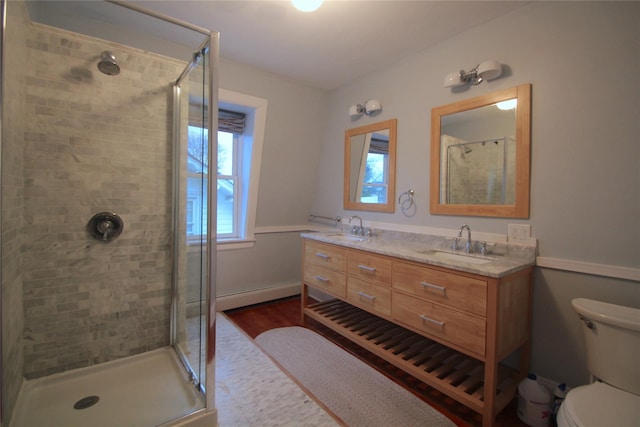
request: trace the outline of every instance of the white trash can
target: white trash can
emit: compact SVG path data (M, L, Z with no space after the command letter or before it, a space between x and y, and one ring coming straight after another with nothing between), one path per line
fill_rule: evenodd
M537 381L536 375L531 373L518 385L518 404L517 415L526 424L533 427L549 427L552 410L551 409L551 395L548 390Z

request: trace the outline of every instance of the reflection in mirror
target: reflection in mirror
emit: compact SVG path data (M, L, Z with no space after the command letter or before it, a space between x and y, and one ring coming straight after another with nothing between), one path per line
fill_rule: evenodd
M363 203L387 203L387 181L388 171L389 137L388 129L384 129L378 132L372 132L351 137L351 146L350 179L354 178L350 183L350 200Z
M394 212L395 181L396 119L386 121L345 131L345 164L344 187L344 209L350 209L389 212Z
M518 87L432 109L431 213L445 214L526 218L529 214L530 112L530 85L523 85Z
M501 109L495 104L467 111L441 117L441 183L440 202L450 204L475 204L502 205L515 203L515 113L516 103L511 103L511 108Z

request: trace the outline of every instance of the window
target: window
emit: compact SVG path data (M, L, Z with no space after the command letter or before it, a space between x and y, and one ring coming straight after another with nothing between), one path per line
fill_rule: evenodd
M186 223L186 232L188 240L199 240L202 235L206 234L206 220L207 199L206 195L207 185L207 172L208 168L207 161L208 156L207 149L207 130L200 126L188 125L188 132L187 159L187 186L185 219Z
M362 188L361 203L387 203L386 199L388 183L385 178L388 176L388 154L374 153L370 151L367 155L364 182Z
M255 217L257 197L257 186L260 169L262 146L266 116L267 100L220 89L219 94L217 189L217 243L224 243L226 247L237 247L232 244L251 245L254 239ZM207 215L206 208L207 204L206 189L207 178L206 173L206 144L201 143L206 140L207 130L197 126L189 126L188 150L189 156L189 169L187 197L187 237L197 241L207 230L198 229L198 224L206 223L195 216Z
M389 138L387 133L376 132L371 134L371 138L368 142L368 147L363 181L359 196L359 200L363 203L387 203L389 168Z
M229 132L218 131L218 166L217 189L217 233L218 239L223 238L239 238L238 227L239 217L237 204L236 202L239 198L239 188L241 188L241 178L238 174L238 170L242 170L242 156L240 155L242 135Z

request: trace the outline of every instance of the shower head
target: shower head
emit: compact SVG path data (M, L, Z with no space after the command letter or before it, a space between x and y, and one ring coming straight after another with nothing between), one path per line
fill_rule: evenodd
M117 63L114 55L109 51L103 51L100 61L97 66L99 70L103 73L110 76L114 76L120 74L120 68Z

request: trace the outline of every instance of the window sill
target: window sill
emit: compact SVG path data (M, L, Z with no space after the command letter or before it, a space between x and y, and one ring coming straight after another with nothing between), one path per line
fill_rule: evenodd
M221 251L239 249L250 248L254 247L255 243L255 239L250 239L246 240L218 240L216 245L217 251Z
M235 240L218 240L216 243L216 247L217 251L222 251L239 249L250 248L255 247L255 239L251 239L243 240L233 239ZM187 243L188 252L195 252L200 251L200 247L206 246L206 242L202 242L198 240L194 240Z

